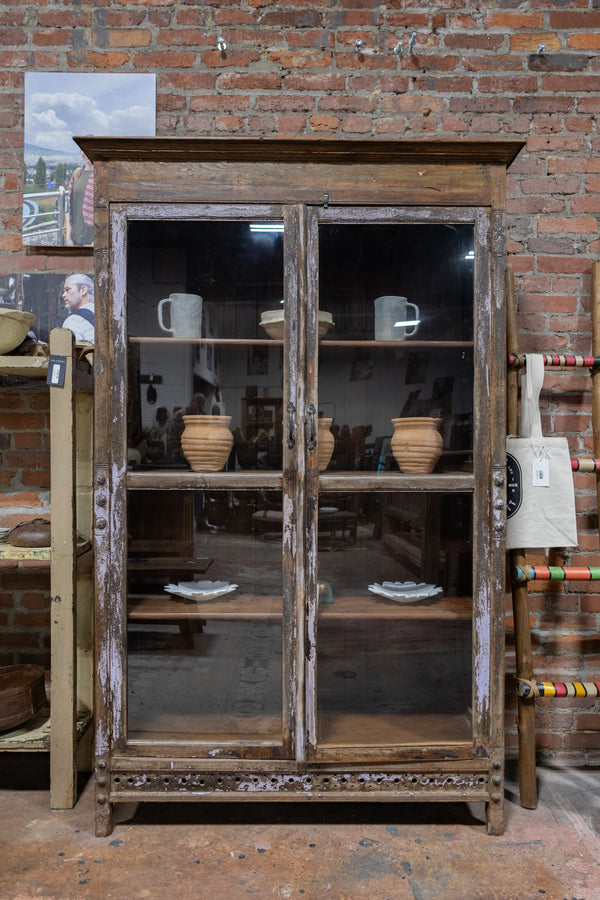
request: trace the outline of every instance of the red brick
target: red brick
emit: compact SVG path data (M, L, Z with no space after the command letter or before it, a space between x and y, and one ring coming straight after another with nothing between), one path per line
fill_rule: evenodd
M334 73L327 73L323 72L318 74L300 73L290 73L285 75L284 85L285 91L308 91L313 92L320 91L343 91L345 84L345 77Z
M528 75L509 75L507 76L484 76L478 79L478 85L479 91L483 94L492 93L496 94L531 93L535 93L537 89L537 77Z
M260 133L269 133L277 131L277 119L275 116L265 115L248 116L248 127L251 132Z
M340 126L340 119L334 116L318 115L314 115L310 117L309 122L310 128L314 131L320 132L327 131L336 131Z
M67 63L70 69L84 68L101 70L106 69L119 69L129 61L129 56L128 52L111 51L104 53L84 50L82 51L77 50L67 54ZM140 65L147 66L148 62L142 63L140 60Z
M470 94L473 88L473 80L471 77L459 76L444 76L436 77L428 75L423 77L415 77L413 85L415 90L421 90L429 93ZM455 102L459 103L462 101L458 100ZM466 96L465 101L469 102Z
M500 34L470 34L459 31L459 32L446 34L444 38L444 45L451 49L474 49L495 50L500 48L504 40L504 36Z
M485 16L485 28L497 28L504 29L510 32L515 32L519 30L534 29L540 29L543 25L543 13L503 12L495 12Z
M244 120L241 116L227 115L225 116L219 116L215 117L215 126L218 131L229 132L236 132L240 130L244 127Z
M542 78L541 90L551 92L566 93L572 96L576 93L581 92L596 92L600 91L600 75L567 75L562 73L554 75L548 75Z
M120 29L112 28L108 30L109 39L108 44L112 47L128 47L149 46L152 40L152 34L150 30L145 28L138 28Z
M354 116L348 116L343 119L342 124L342 131L349 133L369 134L372 129L372 120L370 117Z
M584 149L584 138L580 136L570 135L568 136L536 136L528 138L527 143L527 151L531 153L538 152L558 152L560 151L581 153Z
M598 219L591 217L560 217L558 218L542 218L538 219L538 231L545 233L593 234L598 232Z
M47 594L40 592L23 592L21 599L21 605L23 609L34 610L41 610L48 609L50 604L50 599Z
M2 44L16 46L23 46L27 41L27 34L26 30L15 27L9 28L4 27L0 32L0 43Z
M227 9L214 10L213 14L213 18L216 24L221 26L226 25L246 25L255 24L258 18L258 14L256 10L247 11L239 9ZM181 24L198 24L203 17L200 10L186 10L178 13L178 22ZM198 22L186 22L182 17L195 12Z
M165 72L160 74L159 87L163 89L171 88L180 91L209 91L214 90L217 83L217 75L213 72Z
M217 76L217 87L221 90L261 91L270 90L280 90L282 81L281 75L277 73L256 72L240 73L227 72ZM288 88L287 79L286 81L286 89ZM210 84L209 89L213 87ZM303 76L307 78L311 76Z
M250 64L259 60L259 54L254 50L229 50L225 53L222 53L218 50L206 50L201 54L202 65L211 68L222 68L227 67L243 69Z
M10 431L23 431L40 430L46 426L46 418L40 414L33 415L29 413L25 416L21 414L0 413L0 428L4 428Z
M455 132L464 132L469 130L469 124L458 116L454 115L442 116L442 127L444 131Z
M288 111L308 111L313 109L315 105L314 99L312 95L301 94L297 95L278 94L271 96L264 96L256 98L255 107L258 110L290 112Z
M201 29L161 29L157 37L157 44L171 46L201 46L214 45L216 42L216 37Z
M306 127L307 121L305 116L299 115L280 115L278 121L278 128L281 133L303 133Z
M307 48L332 49L334 45L334 36L327 32L311 30L313 31L289 32L285 32L285 42L290 49Z
M270 62L282 66L282 68L294 70L308 68L326 68L330 66L332 61L332 55L329 51L319 52L289 51L283 50L281 51L271 51L267 54Z
M535 53L540 44L545 43L545 53L561 49L561 43L559 35L553 32L541 32L524 32L512 33L509 38L510 48L515 51L523 53Z
M135 56L136 67L149 70L155 69L170 68L176 69L185 68L191 68L194 64L196 60L196 54L188 51L164 51L137 52Z
M405 132L407 127L406 119L402 118L377 118L375 121L375 131L379 134L401 134Z
M101 11L101 15L94 15L95 24L100 26L120 28L133 27L141 24L145 17L145 11L141 9L139 10L125 10L112 8ZM45 24L52 25L60 25L60 17L64 17L66 11L62 10L59 12L45 14L49 17ZM78 22L71 23L83 26L88 24L88 14L82 13ZM38 18L41 24L40 14Z
M218 111L229 111L233 110L238 111L247 110L250 106L250 96L238 94L228 95L217 94L215 95L204 95L192 97L190 101L190 110L193 112L198 112L215 110Z
M359 97L333 96L329 95L321 98L318 102L318 109L326 111L374 112L377 106L377 99L370 97Z
M595 29L600 29L600 12L596 12L587 10L582 12L572 11L550 11L549 16L550 27L556 30Z

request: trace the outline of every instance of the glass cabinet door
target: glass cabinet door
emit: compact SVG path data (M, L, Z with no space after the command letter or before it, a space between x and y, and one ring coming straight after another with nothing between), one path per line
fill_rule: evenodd
M283 338L285 299L282 212L276 208L256 208L250 217L234 209L172 208L157 215L143 207L129 210L124 227L126 258L124 285L128 364L126 426L127 616L126 731L128 746L168 745L170 753L193 751L194 755L224 754L270 758L290 755L293 726L289 690L291 664L283 643L291 612L289 585L283 583L284 484L283 477L283 418L288 360Z
M474 693L472 683L473 643L474 549L478 539L475 507L474 337L477 315L474 299L475 225L472 212L439 214L437 222L397 211L322 210L312 215L312 254L318 261L310 290L322 327L313 350L316 374L309 396L318 410L319 450L313 462L317 470L313 525L315 556L313 599L308 628L314 694L309 699L309 744L316 759L339 759L344 750L373 759L389 748L458 744L472 746Z
M123 327L127 349L127 405L123 414L127 471L123 479L127 537L124 554L127 658L124 720L128 747L163 746L170 753L273 759L383 758L403 748L452 744L466 753L473 745L478 708L475 600L482 591L476 561L487 540L475 487L487 464L481 457L476 398L483 395L475 337L485 314L475 301L475 268L483 285L489 276L485 247L487 220L474 210L321 209L292 205L284 207L131 207L121 214L124 267L115 274L115 295L123 298L123 322L116 313L115 334ZM210 452L199 429L212 429Z

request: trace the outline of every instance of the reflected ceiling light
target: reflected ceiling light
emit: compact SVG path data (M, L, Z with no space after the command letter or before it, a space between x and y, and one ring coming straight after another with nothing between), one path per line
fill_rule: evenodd
M469 260L474 260L474 250L469 250L471 251L468 251L464 258L464 259Z
M415 319L411 320L399 321L394 323L394 327L405 327L416 326L420 324L421 319Z
M259 223L250 223L250 231L253 233L283 233L284 229L284 224L281 222L263 222Z

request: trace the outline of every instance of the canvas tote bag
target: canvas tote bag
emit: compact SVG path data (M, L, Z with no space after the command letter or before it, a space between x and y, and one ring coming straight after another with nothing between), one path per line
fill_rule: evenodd
M542 436L539 399L544 377L543 356L527 354L525 376L522 384L520 437L507 437L507 549L533 549L577 546L577 535L574 488L567 438Z

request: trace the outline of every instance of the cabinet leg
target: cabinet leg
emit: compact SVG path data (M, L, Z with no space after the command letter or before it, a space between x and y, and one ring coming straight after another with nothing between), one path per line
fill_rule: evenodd
M107 800L101 804L101 795L96 795L97 807L95 821L95 833L96 837L107 837L112 833L114 825L114 805Z
M487 832L492 835L502 835L504 831L504 808L503 799L498 802L493 801L486 803L486 818Z

